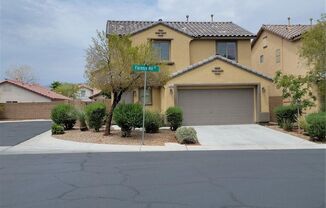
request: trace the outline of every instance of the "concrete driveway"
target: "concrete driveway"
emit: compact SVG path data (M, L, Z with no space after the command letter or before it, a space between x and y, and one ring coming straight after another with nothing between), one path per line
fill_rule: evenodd
M0 123L0 146L13 146L25 141L50 129L51 125L51 121L25 121L23 122L4 122Z
M201 145L214 146L226 146L243 148L250 147L255 147L261 149L266 149L278 147L294 147L307 147L307 148L316 146L317 144L308 141L294 136L270 129L269 128L254 124L247 125L235 125L201 126L194 126L195 130L196 128L198 138Z

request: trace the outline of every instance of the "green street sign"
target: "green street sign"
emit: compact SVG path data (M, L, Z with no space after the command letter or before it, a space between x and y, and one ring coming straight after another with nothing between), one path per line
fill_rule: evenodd
M160 71L160 67L156 65L145 65L133 64L132 67L132 71L141 72L158 72Z

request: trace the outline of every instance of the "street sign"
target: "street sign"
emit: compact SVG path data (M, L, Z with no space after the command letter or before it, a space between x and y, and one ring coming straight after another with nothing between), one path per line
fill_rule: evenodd
M158 72L160 71L160 67L156 65L145 65L133 64L132 67L132 71L141 72Z
M144 84L143 107L143 120L142 125L143 123L142 132L142 139L141 144L144 145L144 141L145 127L144 129L145 123L145 104L146 98L145 100L146 94L146 89L147 72L158 72L160 71L160 67L156 65L149 65L133 64L131 68L132 68L132 71L137 72L144 72Z

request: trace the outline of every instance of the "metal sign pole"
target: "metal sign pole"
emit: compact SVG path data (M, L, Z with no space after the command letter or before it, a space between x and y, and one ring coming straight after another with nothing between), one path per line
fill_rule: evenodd
M143 123L142 127L143 125L142 130L142 140L141 144L144 145L144 141L145 127L144 128L145 122L145 110L146 94L146 85L147 73L145 70L144 75L144 93L143 97L144 95L143 100Z

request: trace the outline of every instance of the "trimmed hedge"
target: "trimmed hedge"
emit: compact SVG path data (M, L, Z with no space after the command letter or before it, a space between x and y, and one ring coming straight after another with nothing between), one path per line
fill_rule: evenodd
M162 118L160 114L156 112L146 111L145 114L145 129L146 133L158 133L159 131L159 129L162 125Z
M322 112L318 113L314 113L310 114L306 117L307 125L307 129L309 136L315 139L322 141L324 141L326 136L326 112Z
M133 128L141 127L142 125L142 116L143 114L142 109L142 105L138 104L130 104L122 103L117 106L114 111L113 115L113 119L116 123L121 129L121 136L123 137L127 137L131 136L132 127Z
M89 127L90 128L94 128L95 131L98 132L102 125L103 120L106 114L106 108L105 104L101 103L94 103L87 105L85 108L85 115L86 121Z
M58 124L63 126L65 130L67 130L72 129L76 122L78 114L76 110L73 105L67 104L58 104L52 109L51 114L51 118L54 123Z
M51 129L52 135L63 134L64 134L64 127L58 124L56 124L54 123L51 127Z
M284 124L288 125L288 123L292 123L296 122L297 116L297 107L294 105L281 105L283 106L279 106L274 109L274 112L276 116L277 122L280 127L283 127L283 123Z
M178 142L182 144L194 144L198 143L197 134L195 129L191 127L181 127L176 130L176 135L175 133Z
M170 128L172 131L176 131L182 124L183 118L183 113L181 108L179 107L169 107L166 111L166 117L167 121L169 124Z

